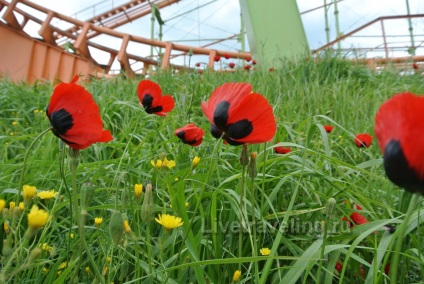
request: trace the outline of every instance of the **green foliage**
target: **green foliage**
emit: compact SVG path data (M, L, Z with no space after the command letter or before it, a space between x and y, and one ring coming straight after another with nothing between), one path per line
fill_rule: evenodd
M385 230L386 226L401 224L410 203L410 195L392 184L386 179L382 166L381 154L375 139L369 149L358 149L352 140L357 133L373 133L375 113L383 101L398 92L409 91L423 94L424 82L419 75L403 76L387 72L376 73L348 61L335 58L323 58L318 60L287 61L282 69L273 72L239 70L233 73L197 72L180 73L158 72L149 78L160 84L163 93L172 95L176 103L175 109L166 117L150 116L140 107L136 92L138 82L119 76L109 80L97 79L82 83L98 103L105 128L110 130L115 138L113 142L97 144L81 151L76 175L77 187L73 187L67 148L50 132L33 142L50 125L44 113L54 86L43 81L33 85L15 84L3 78L0 82L0 199L5 199L7 209L11 201L21 201L19 184L31 184L39 190L55 190L61 193L55 198L46 202L36 197L32 202L49 211L52 220L26 243L24 235L29 207L19 216L2 211L0 232L2 253L0 261L0 282L17 283L49 283L92 282L95 276L92 264L86 256L91 255L106 283L230 283L236 270L241 268L240 283L254 282L256 278L262 283L372 283L390 281L383 270L390 260L396 235ZM209 135L209 124L200 107L202 101L207 100L215 88L226 82L247 82L253 85L253 90L264 95L273 107L278 127L274 141L259 145L249 145L248 152L257 152L257 176L253 179L243 174L239 159L242 147L227 146ZM418 282L424 279L422 210L414 210L408 222L400 267L393 268L405 282ZM168 232L155 221L144 223L140 215L144 194L137 200L133 190L136 183L153 184L154 216L165 213L180 217L185 224ZM203 144L193 148L180 142L173 131L191 122L206 130ZM84 212L72 212L70 192L90 188L90 198L84 198ZM355 210L358 203L369 223L349 228L346 220ZM176 167L169 169L156 169L150 161L165 158L176 161ZM28 263L31 250L49 244L39 257ZM272 151L276 144L292 148L292 152L283 156ZM122 234L121 217L129 221L131 231ZM83 213L83 231L77 230L75 217ZM332 202L331 216L325 215L327 200L335 198ZM79 256L82 237L90 249ZM271 256L260 256L259 248L271 248ZM241 186L246 187L243 203L240 208ZM325 124L334 126L334 130L327 134L323 128ZM196 155L201 162L194 169L191 162ZM102 225L94 225L94 217L103 217ZM29 151L22 181L21 176L25 155ZM256 225L256 240L253 233L252 217ZM344 267L339 271L335 269L337 263ZM260 275L255 275L256 263Z

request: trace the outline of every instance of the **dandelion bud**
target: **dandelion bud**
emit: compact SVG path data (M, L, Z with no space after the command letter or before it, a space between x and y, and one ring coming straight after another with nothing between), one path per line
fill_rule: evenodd
M249 161L248 155L247 144L243 144L242 149L242 150L239 161L240 161L240 163L243 167L248 165Z
M124 220L124 229L125 233L129 233L128 234L132 232L130 231L132 231L130 226L128 220Z
M249 176L253 179L257 176L257 171L256 162L257 154L256 152L252 152L250 155L250 162L248 166L248 172Z
M124 225L122 215L119 211L116 211L112 214L111 219L109 225L110 233L112 241L116 244L119 244L122 238L124 230Z
M8 208L4 208L1 213L2 213L3 217L5 218L9 218L9 209Z
M154 216L154 205L153 200L152 185L149 183L148 185L147 183L145 195L141 210L141 218L143 222L149 222L153 220Z
M4 256L8 256L12 252L12 248L9 241L6 239L3 240L2 255Z
M233 275L233 282L238 282L241 275L241 271L240 270L236 270Z
M3 224L3 227L6 234L9 234L10 233L10 229L9 224L6 220Z
M332 219L334 217L335 213L336 200L334 198L330 198L327 202L325 210L325 212L329 219Z
M25 207L29 207L29 205L31 201L36 194L36 188L35 186L25 185L23 187L23 193L24 203Z
M3 209L5 209L6 203L6 201L4 199L0 199L0 213L2 214L3 213Z
M32 263L34 261L41 255L42 251L42 249L38 247L35 247L35 248L31 250L29 257L27 261L28 263Z
M80 193L81 210L82 212L86 212L91 202L92 198L94 194L94 186L90 184L83 184L81 188Z
M22 210L20 207L15 207L13 210L13 218L14 218L18 219L22 214L23 211Z

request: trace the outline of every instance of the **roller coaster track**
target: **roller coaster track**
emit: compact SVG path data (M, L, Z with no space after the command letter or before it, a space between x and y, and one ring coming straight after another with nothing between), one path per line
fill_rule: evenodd
M251 54L247 52L239 52L219 50L200 47L195 47L141 37L120 32L110 28L95 24L89 21L81 21L65 15L58 13L27 0L14 0L10 2L0 0L0 12L4 9L3 18L7 24L0 23L0 38L5 39L0 41L0 76L6 76L15 81L25 81L29 83L42 79L50 80L70 81L74 74L97 76L109 76L112 64L116 59L120 64L121 68L129 78L134 78L137 73L146 74L154 66L161 69L169 69L180 70L188 67L171 64L170 60L173 55L171 53L176 51L192 55L205 55L209 57L208 68L214 69L214 56L221 56L242 59L251 58ZM127 48L130 43L152 46L165 51L159 61L127 52ZM90 41L90 37L101 34L110 36L121 40L121 46L118 50ZM42 41L30 37L24 31L24 27L30 20L40 26L38 34L42 37ZM109 54L109 60L107 64L103 65L98 64L93 58L89 48L100 50ZM68 38L72 46L72 52L68 52L58 45L57 41L64 37ZM60 28L52 24L53 19L62 21L73 28L69 30ZM23 5L46 17L37 17L25 11ZM24 21L19 22L15 14L20 15ZM136 70L132 67L137 65L142 67Z

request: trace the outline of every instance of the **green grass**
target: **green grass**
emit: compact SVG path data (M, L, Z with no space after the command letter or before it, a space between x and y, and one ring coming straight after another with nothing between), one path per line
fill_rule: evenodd
M77 185L73 186L68 151L50 131L34 143L34 138L50 126L44 111L54 88L53 84L40 82L34 85L16 84L4 79L0 80L0 198L8 201L22 201L18 194L25 153L29 151L22 183L36 186L38 190L55 190L61 192L58 197L47 202L37 199L31 201L49 211L52 219L26 243L24 236L30 206L15 214L3 210L0 222L9 224L9 233L1 226L2 250L0 280L10 283L86 283L94 281L94 268L87 256L91 255L106 283L231 283L235 270L241 269L240 283L390 283L389 276L384 274L384 266L390 262L399 232L392 234L383 229L386 224L397 225L402 224L412 196L390 183L385 176L380 151L375 138L370 148L360 150L352 141L356 133L374 133L374 116L381 103L394 94L405 91L424 93L424 81L420 75L402 76L390 71L375 73L363 67L335 58L325 58L318 61L285 62L284 68L272 72L264 71L224 73L207 72L203 74L159 72L150 78L160 84L164 94L171 94L176 102L175 109L166 117L150 116L140 107L136 92L138 82L119 77L110 80L94 79L83 84L98 103L105 128L111 131L115 139L111 142L97 144L81 151L76 175ZM274 141L248 147L249 153L257 151L257 176L253 181L247 174L244 179L239 159L242 147L224 145L209 134L209 124L200 107L201 102L207 100L215 88L226 82L246 82L253 85L253 90L264 95L273 107L278 126ZM400 282L415 283L424 280L423 229L421 225L424 211L414 209L405 229L400 265L396 269ZM143 222L140 214L143 201L134 198L134 184L152 182L155 217L165 212L182 218L184 225L169 232L156 222ZM193 148L180 142L173 132L191 121L206 130L203 144ZM88 198L83 236L72 219L69 193L75 188L76 193ZM116 210L129 222L133 233L124 233L117 243L112 240L109 230L111 216ZM352 204L360 204L369 223L351 228L341 219L353 213ZM164 156L176 162L176 168L157 171L150 162ZM240 213L250 222L254 215L257 225L255 238L251 227L240 228ZM285 155L274 154L273 148L277 143L291 147L293 151ZM31 252L46 242L52 249L29 260ZM335 209L326 215L327 201L333 197L336 201ZM79 254L82 237L86 240L90 252ZM271 256L260 256L259 249L265 247L271 249ZM333 133L325 133L323 124L335 125ZM191 164L196 155L202 160L192 171ZM243 186L245 194L243 207L240 211L240 193ZM94 224L94 217L103 217L103 223L97 228ZM343 265L341 272L334 270L337 262ZM66 260L67 267L58 268Z

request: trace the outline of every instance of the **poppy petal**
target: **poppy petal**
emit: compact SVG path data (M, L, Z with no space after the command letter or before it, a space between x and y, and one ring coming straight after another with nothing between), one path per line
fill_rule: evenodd
M229 112L229 119L227 123L230 125L235 124L241 124L238 128L233 131L233 134L229 132L230 137L239 142L250 143L260 143L271 140L274 136L276 131L276 123L272 108L266 99L261 95L257 93L251 93L240 102L241 107L237 108L232 108ZM237 138L234 134L239 134L242 138Z
M230 111L233 109L237 109L240 105L240 103L244 97L250 94L252 90L252 85L245 83L226 83L216 88L207 102L202 102L202 109L204 113L207 117L211 123L214 123L214 112L220 102L226 102L229 104L228 111Z
M424 126L424 97L415 95L411 93L401 93L395 95L384 103L380 107L376 115L375 122L375 132L379 146L383 154L385 171L388 177L392 182L412 192L420 192L424 195L424 163L422 159L424 155L424 147L420 147L424 144L424 136L423 132Z
M203 137L204 133L204 130L199 127L195 126L192 122L190 124L176 130L175 130L174 134L179 138L180 138L183 143L193 146L197 146L201 144L202 142Z
M159 85L152 81L146 79L139 82L137 90L138 97L140 101L140 103L144 108L147 113L151 114L155 114L161 116L166 116L168 111L169 113L174 107L174 100L170 95L162 96L162 91Z

